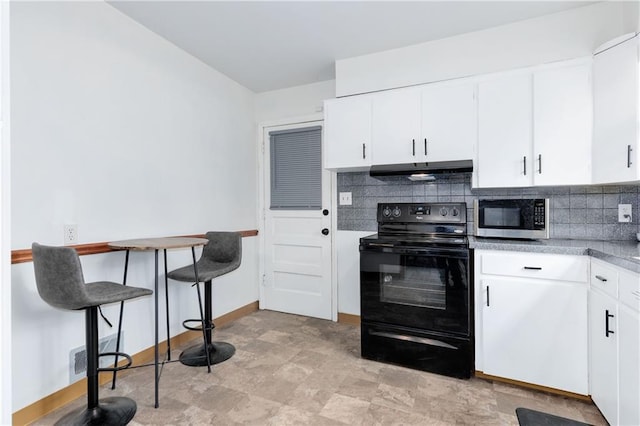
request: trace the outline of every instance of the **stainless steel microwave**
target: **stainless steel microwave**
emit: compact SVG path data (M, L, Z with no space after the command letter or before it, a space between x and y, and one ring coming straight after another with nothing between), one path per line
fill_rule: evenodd
M474 235L482 237L512 238L519 239L549 239L549 199L514 199L484 200L480 199L474 201Z

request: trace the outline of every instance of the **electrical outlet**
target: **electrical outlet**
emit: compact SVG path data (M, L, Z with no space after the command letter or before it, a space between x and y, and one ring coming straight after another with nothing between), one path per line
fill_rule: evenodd
M618 207L618 221L624 223L628 223L632 222L632 205L630 204L619 204Z
M77 243L78 239L77 225L75 224L65 224L64 227L64 245L72 245Z
M339 205L352 205L352 193L350 192L340 192L339 195Z

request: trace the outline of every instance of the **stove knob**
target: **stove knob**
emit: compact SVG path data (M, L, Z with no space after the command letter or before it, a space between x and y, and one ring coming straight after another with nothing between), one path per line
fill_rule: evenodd
M401 211L398 206L395 206L392 213L394 217L400 217L401 213Z
M459 215L459 213L458 209L454 208L453 208L451 212L452 216L454 216L454 217Z
M391 209L387 206L385 206L382 212L383 216L385 217L389 217L391 214Z
M439 212L441 216L447 216L449 212L448 211L446 208L442 207Z

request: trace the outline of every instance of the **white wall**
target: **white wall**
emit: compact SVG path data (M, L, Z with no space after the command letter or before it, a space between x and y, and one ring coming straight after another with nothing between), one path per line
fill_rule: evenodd
M260 93L256 95L255 110L257 123L261 123L293 118L309 116L315 114L322 113L323 101L327 99L331 99L335 97L335 80L330 80L312 84L300 86L279 90Z
M254 94L165 41L103 2L12 2L11 18L12 80L12 249L28 248L33 241L61 245L64 223L77 223L80 244L131 238L199 233L209 230L256 229L256 167ZM13 411L19 410L68 384L68 351L84 344L84 314L57 310L43 303L37 295L31 263L12 266L13 345ZM213 315L218 316L258 299L256 238L245 238L242 268L215 281ZM125 352L134 353L153 345L152 297L126 303L125 315ZM122 280L123 252L81 257L86 280ZM173 281L170 285L172 334L184 332L179 324L183 319L197 317L195 289ZM133 252L128 284L153 287L153 254ZM190 262L190 252L183 250L169 251L169 269ZM104 312L111 320L117 319L117 308L110 305ZM101 336L113 333L101 323Z
M11 314L11 284L10 275L11 271L10 262L11 241L10 216L10 122L9 97L9 13L10 3L3 0L0 4L0 424L11 424L11 418Z
M336 231L337 266L338 290L338 312L356 315L360 315L360 284L359 239L368 235L372 234L372 232L349 231Z
M623 2L601 2L593 5L466 34L392 50L336 61L336 96L343 96L437 81L534 65L590 55L597 46L619 35L636 30L638 26L637 5Z

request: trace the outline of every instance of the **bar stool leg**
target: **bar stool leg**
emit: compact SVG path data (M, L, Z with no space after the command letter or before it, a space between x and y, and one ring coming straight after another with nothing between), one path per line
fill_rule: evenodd
M180 356L180 360L183 364L191 366L202 366L210 364L216 364L225 361L233 356L235 352L235 347L229 343L223 342L212 342L212 331L215 327L212 320L212 282L210 280L204 283L204 287L205 309L204 313L205 333L205 340L208 351L205 351L205 344L191 347L185 350Z
M137 408L135 401L125 397L112 397L99 400L98 395L99 386L98 379L98 332L97 305L85 309L86 333L87 373L87 406L73 411L56 422L57 425L126 425L135 415Z

